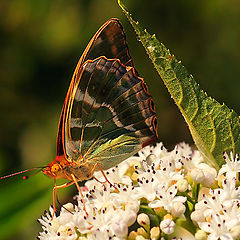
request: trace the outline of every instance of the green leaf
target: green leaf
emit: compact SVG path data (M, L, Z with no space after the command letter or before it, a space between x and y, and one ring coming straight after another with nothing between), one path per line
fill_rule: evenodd
M138 22L134 21L131 16L131 15L123 4L121 0L118 0L118 3L127 17L134 29L150 58L160 76L187 123L194 141L205 160L209 164L213 166L217 169L224 163L223 156L223 151L233 151L233 154L240 151L240 128L239 117L234 111L229 109L226 105L222 104L222 105L205 93L194 80L193 76L187 72L186 68L170 52L163 44L158 41L155 35L150 35L147 31L142 29Z

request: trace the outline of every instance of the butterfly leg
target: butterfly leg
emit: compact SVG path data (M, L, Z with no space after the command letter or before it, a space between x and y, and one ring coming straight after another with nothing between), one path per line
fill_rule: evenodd
M117 191L118 193L119 191L120 190L116 187L115 186L115 185L110 182L107 178L103 170L98 163L96 163L92 171L93 173L96 167L98 167L103 175L106 181L104 181L107 182L111 185L109 186L113 186ZM102 182L97 179L98 178L93 177L95 180L103 184L104 182Z
M56 211L56 202L55 204L56 200L56 197L57 189L64 188L69 186L75 183L73 182L75 181L73 181L57 186L55 181L55 185L53 189L53 212L51 220L52 222L53 218L53 217Z
M81 196L83 205L83 208L86 214L87 217L88 215L88 214L86 210L84 198L83 194L77 180L75 176L73 175L75 174L71 174L72 180L73 178L73 184L74 182Z

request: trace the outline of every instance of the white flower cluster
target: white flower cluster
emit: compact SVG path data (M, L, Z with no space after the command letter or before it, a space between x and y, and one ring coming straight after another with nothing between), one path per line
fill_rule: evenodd
M59 216L51 217L54 209L50 208L50 213L46 213L39 221L43 229L39 234L38 239L63 240L104 239L127 239L131 240L152 239L195 239L199 240L212 239L240 239L240 189L235 185L239 184L238 175L240 168L240 162L237 155L235 159L231 153L230 159L224 152L226 163L217 173L215 169L204 163L199 151L194 151L185 143L178 144L172 151L167 151L160 142L155 146L149 146L141 150L138 155L132 157L104 173L110 182L115 184L115 188L107 183L100 183L105 181L104 176L99 172L94 173L95 179L87 181L82 189L87 215L84 210L81 195L77 196L78 205L67 204L62 207Z
M40 234L39 239L68 239L72 240L77 239L123 239L128 233L128 227L132 225L136 220L139 208L139 204L137 199L131 197L131 190L126 187L119 186L119 193L114 193L111 188L101 185L99 189L94 188L87 192L89 193L84 192L85 197L84 201L85 201L86 210L88 215L86 216L80 195L77 197L78 201L78 206L74 206L69 203L63 206L61 210L60 216L52 218L53 209L50 207L50 213L38 220L43 226L44 232Z
M202 188L199 195L198 201L195 206L195 211L192 211L191 218L200 229L199 232L203 232L208 233L208 239L219 239L223 240L228 239L239 239L240 237L240 188L235 185L239 185L238 174L240 170L240 162L237 154L235 160L232 153L230 154L231 160L225 152L224 155L224 159L226 160L226 164L222 166L218 173L218 187L212 188Z

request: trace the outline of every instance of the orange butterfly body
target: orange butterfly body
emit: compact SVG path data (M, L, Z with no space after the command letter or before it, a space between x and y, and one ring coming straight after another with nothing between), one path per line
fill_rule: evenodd
M79 164L75 162L70 162L63 156L57 156L52 163L48 164L48 165L43 171L44 174L52 178L57 179L67 179L72 181L73 180L71 174L75 176L78 181L81 181L86 180L92 177L94 167L95 166L88 163L83 164Z

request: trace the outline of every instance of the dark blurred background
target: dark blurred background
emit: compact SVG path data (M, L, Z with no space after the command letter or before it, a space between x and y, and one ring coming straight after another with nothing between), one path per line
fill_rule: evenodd
M144 50L117 4L112 0L43 0L39 1L31 0L0 0L0 147L0 176L16 171L33 167L47 165L55 156L55 142L59 118L62 106L71 77L78 60L90 39L100 26L111 17L118 17L124 26L131 54L138 72L144 77L155 102L158 118L159 139L171 150L177 142L184 141L192 144L192 140L185 122L154 69ZM220 102L224 102L239 114L239 95L240 83L239 78L240 70L239 66L240 52L240 5L238 0L204 0L200 1L184 0L136 0L125 0L126 4L136 20L151 33L155 33L159 40L165 44L195 77L195 79L208 94ZM0 239L8 240L13 239L23 240L34 239L41 227L36 221L52 202L52 194L53 180L39 174L23 182L22 176L16 176L8 179L0 180ZM72 197L75 187L59 191L59 197L62 203Z

